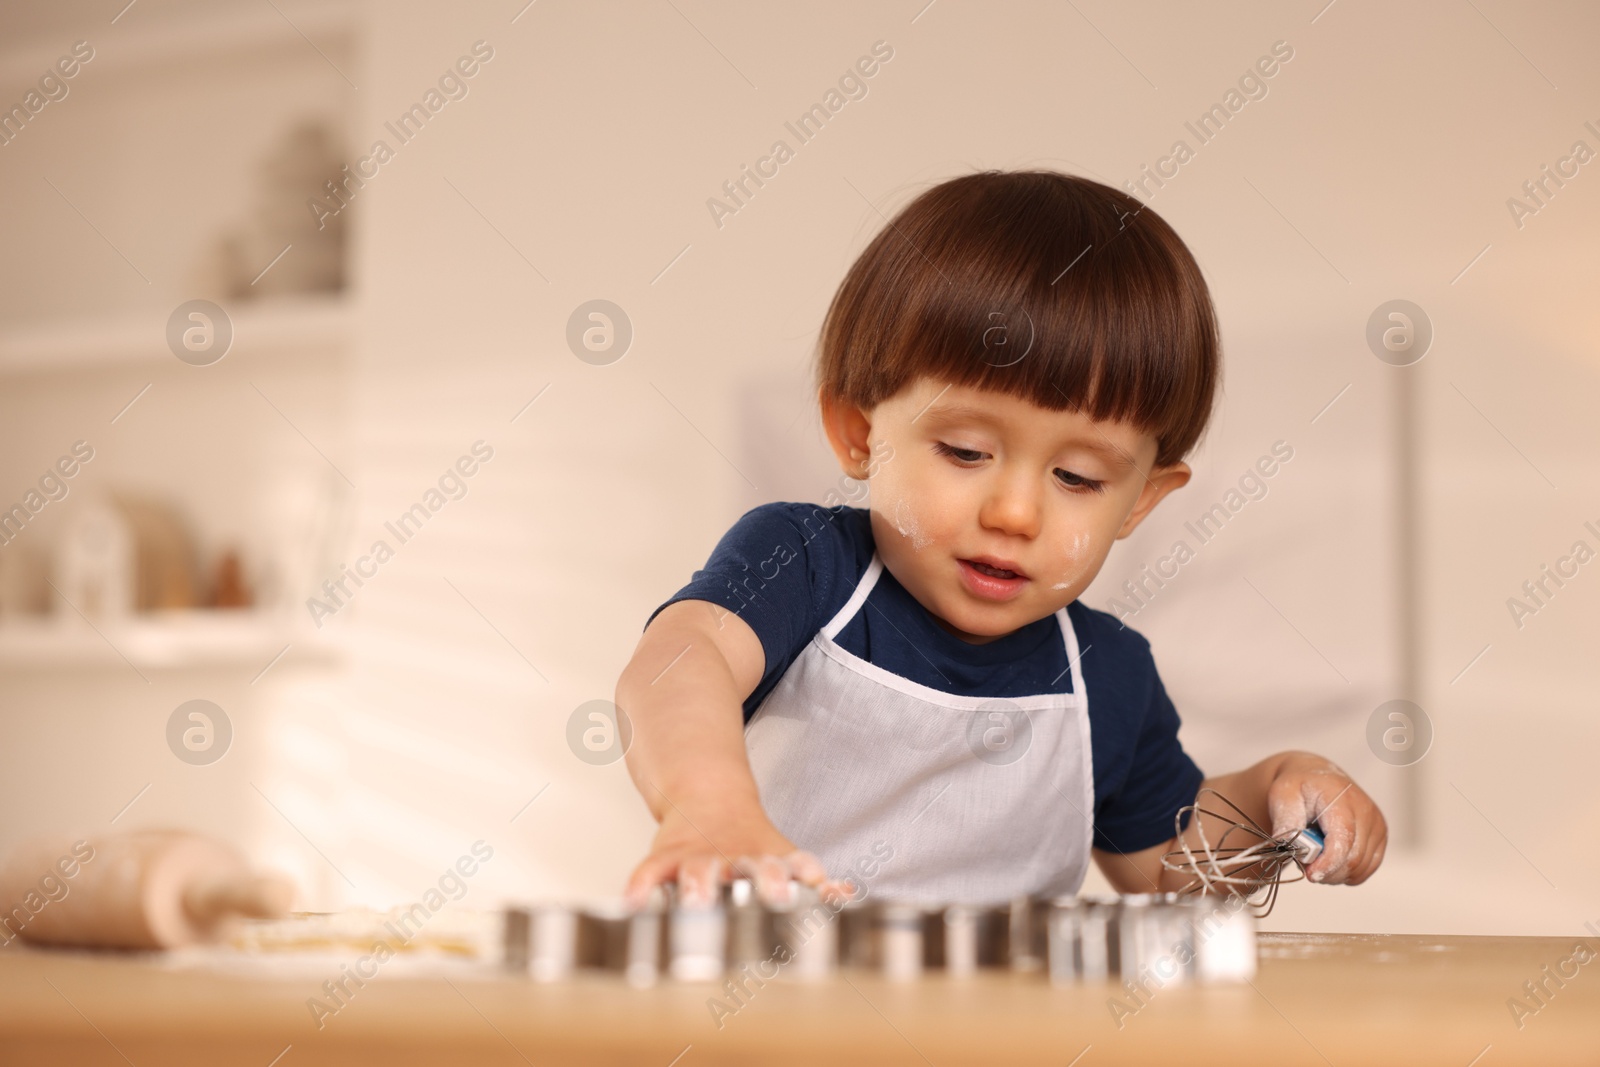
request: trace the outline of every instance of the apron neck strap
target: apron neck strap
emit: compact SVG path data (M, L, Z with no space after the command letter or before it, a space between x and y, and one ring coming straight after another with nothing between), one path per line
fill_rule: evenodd
M875 585L883 569L882 559L875 550L868 567L860 579L852 595L823 629L823 634L832 641L861 608Z

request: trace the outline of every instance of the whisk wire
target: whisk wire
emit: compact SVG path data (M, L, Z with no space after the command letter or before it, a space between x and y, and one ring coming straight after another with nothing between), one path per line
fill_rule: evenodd
M1179 810L1174 819L1179 848L1165 854L1161 860L1164 868L1191 875L1193 880L1178 892L1188 894L1224 892L1241 897L1262 918L1273 909L1280 884L1304 879L1306 866L1292 842L1272 835L1233 802L1212 788L1203 788L1194 803ZM1183 815L1192 814L1199 845L1193 848L1183 833ZM1226 827L1214 845L1208 836L1203 815ZM1201 805L1208 795L1232 811L1232 815ZM1228 844L1242 838L1247 844Z

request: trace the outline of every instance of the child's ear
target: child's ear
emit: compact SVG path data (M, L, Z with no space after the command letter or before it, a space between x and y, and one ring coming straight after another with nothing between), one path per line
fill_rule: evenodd
M830 444L847 476L859 480L867 480L870 451L870 417L860 407L831 395L825 387L818 393L822 420Z
M1140 495L1116 536L1120 540L1130 535L1163 497L1186 484L1190 479L1192 471L1185 463L1179 462L1169 466L1154 468L1147 477Z

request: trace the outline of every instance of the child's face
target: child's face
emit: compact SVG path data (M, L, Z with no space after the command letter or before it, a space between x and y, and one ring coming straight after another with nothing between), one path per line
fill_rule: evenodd
M923 377L870 411L824 400L824 425L847 473L860 478L870 472L872 528L879 553L897 580L953 634L974 643L987 642L1049 615L1076 599L1097 574L1113 542L1129 534L1163 496L1187 482L1190 472L1184 463L1155 469L1156 439L1124 423L1096 421L1077 411L1050 411L1019 398ZM1014 572L1014 578L984 574L986 561Z

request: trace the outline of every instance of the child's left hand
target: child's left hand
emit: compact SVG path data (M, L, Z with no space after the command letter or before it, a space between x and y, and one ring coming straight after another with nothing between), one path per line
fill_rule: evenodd
M1321 855L1307 869L1307 877L1316 883L1357 885L1367 879L1382 863L1387 841L1387 824L1373 800L1333 763L1309 752L1286 753L1268 786L1267 805L1274 836L1284 838L1313 823L1321 827L1325 844Z

